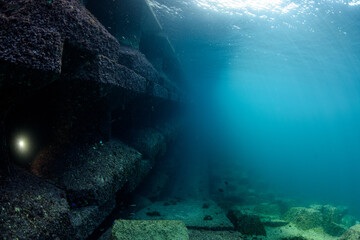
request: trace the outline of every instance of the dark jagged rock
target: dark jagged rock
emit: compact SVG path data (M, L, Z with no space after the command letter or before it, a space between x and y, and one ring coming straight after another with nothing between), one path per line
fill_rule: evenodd
M7 17L0 13L0 59L9 62L35 69L60 73L61 69L61 62L63 43L61 36L61 34L53 29L48 25L43 28L33 25L33 23L24 17L18 18L11 16ZM18 9L12 10L15 12L20 11L21 3L18 3ZM10 8L11 4L4 6ZM9 4L11 1L7 1Z
M52 180L68 192L67 198L72 209L71 214L71 221L76 230L76 234L75 239L84 239L89 236L114 208L116 195L120 191L125 194L134 190L135 187L146 174L151 167L149 164L144 167L138 166L147 161L142 159L140 153L117 140L111 140L110 142L97 144L81 147L71 151L60 158L65 166L65 170L59 166L57 176Z
M0 226L1 238L5 240L16 239L67 239L74 234L74 230L70 221L70 209L66 199L66 193L54 186L41 180L34 176L19 169L15 169L12 176L0 182Z
M148 158L152 160L156 157L160 155L160 156L164 154L166 150L166 144L164 136L158 131L154 129L150 128L146 129L143 129L134 131L131 135L131 137L129 141L129 144L143 154L145 158Z
M126 187L126 189L123 189L123 193L125 194L134 191L135 189L140 183L148 174L152 168L154 166L153 165L150 160L146 159L142 159L136 163L134 167L134 173L127 177L128 181Z
M70 203L75 205L75 207L94 205L100 206L104 204L110 199L115 198L115 193L121 189L131 178L127 178L135 174L137 164L141 161L141 154L135 150L116 140L112 140L108 142L85 146L72 151L68 154L61 157L68 165L66 171L61 171L55 180L59 182L68 192L68 199Z
M136 92L142 93L146 93L147 82L145 78L139 75L134 71L129 69L102 55L98 55L83 69L79 69L77 73L72 76L72 78L90 81L96 79L96 81L102 84L104 88L108 89L114 87L122 88Z
M136 49L128 47L121 47L120 50L120 56L118 60L119 64L123 65L131 69L138 74L143 77L154 83L159 83L160 81L160 76L158 72L157 71L146 58L143 54Z
M119 43L78 0L68 0L50 1L45 0L37 1L13 0L2 3L0 11L0 61L7 63L12 63L25 68L49 72L66 74L66 70L63 53L71 46L79 53L86 53L83 60L91 71L83 71L83 78L103 83L112 84L139 92L145 92L145 88L149 85L147 93L156 97L167 98L171 95L171 99L176 100L178 95L175 87L168 89L163 86L164 82L157 71L138 50L126 47L121 47ZM0 83L0 87L12 79L4 78ZM51 83L43 78L41 87ZM85 59L89 57L93 59Z
M0 45L5 47L0 47L0 59L8 60L19 65L25 65L30 68L42 70L46 71L53 70L57 72L61 72L61 47L65 41L94 53L104 55L112 59L117 59L119 55L119 43L97 20L78 0L59 0L55 1L39 0L12 0L10 1L2 1L1 12L1 36Z
M85 239L102 223L105 218L114 208L116 204L115 199L111 199L102 206L91 206L79 208L75 209L71 211L71 222L74 228L76 229L75 234L73 239Z
M227 216L233 224L236 230L243 234L248 235L261 235L266 236L266 232L263 224L258 216L240 211L241 210L230 210L227 215Z

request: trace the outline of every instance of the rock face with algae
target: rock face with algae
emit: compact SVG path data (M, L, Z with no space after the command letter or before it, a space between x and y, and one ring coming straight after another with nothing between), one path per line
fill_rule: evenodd
M360 224L357 224L353 226L344 233L339 239L340 240L356 240L360 239Z
M300 207L294 207L289 210L289 211L285 213L284 218L286 220L293 223L299 228L303 230L306 230L322 226L323 221L323 217L320 211L315 209Z
M0 231L1 239L5 240L22 239L67 239L73 235L75 230L71 224L71 213L69 205L66 199L66 194L63 190L59 189L51 184L45 182L33 175L19 169L13 169L12 176L0 182Z
M182 221L174 220L116 220L112 230L111 239L114 240L176 240L189 240L188 230L185 225Z

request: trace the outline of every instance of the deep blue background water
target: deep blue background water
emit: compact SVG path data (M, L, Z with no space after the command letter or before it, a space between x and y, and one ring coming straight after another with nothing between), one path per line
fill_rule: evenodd
M356 1L266 1L256 0L259 7L234 5L226 8L226 3L243 3L247 1L217 1L223 6L216 6L213 1L196 0L182 1L159 0L152 2L153 7L177 51L187 76L191 102L190 111L194 126L203 137L216 143L216 147L232 152L235 157L227 161L241 161L244 166L265 180L275 192L280 192L306 200L348 205L360 216L360 106L360 7ZM274 2L264 7L263 2Z

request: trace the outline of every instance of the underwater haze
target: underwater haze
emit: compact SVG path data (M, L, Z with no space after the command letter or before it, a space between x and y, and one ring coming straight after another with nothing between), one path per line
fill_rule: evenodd
M193 141L194 144L204 152L224 152L223 156L216 159L220 164L238 166L248 171L254 178L263 180L272 192L290 197L294 197L307 201L347 205L360 217L360 194L358 186L360 179L360 14L360 1L355 0L343 1L324 0L320 1L258 0L249 1L215 0L158 0L152 1L151 5L178 53L188 79L189 99L190 105L189 116L193 121L192 132L195 128L198 136L205 142ZM207 153L198 161L208 161Z

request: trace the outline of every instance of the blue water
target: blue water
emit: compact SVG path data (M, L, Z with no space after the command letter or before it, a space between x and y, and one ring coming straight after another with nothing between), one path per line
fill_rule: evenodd
M225 161L240 162L257 176L263 178L273 191L311 201L316 201L347 205L360 216L360 190L360 34L360 6L358 1L260 1L221 1L212 0L174 1L151 1L158 17L178 53L188 79L189 97L194 127L209 141L209 152L214 147L231 152L234 157Z

